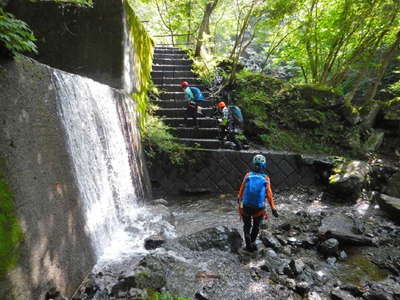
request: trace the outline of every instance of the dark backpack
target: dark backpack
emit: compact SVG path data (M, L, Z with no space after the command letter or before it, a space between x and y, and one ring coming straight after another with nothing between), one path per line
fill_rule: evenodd
M194 100L197 101L204 101L205 99L205 98L200 89L196 87L190 87L191 90L194 96Z
M242 127L244 121L243 116L241 110L238 106L234 105L229 105L228 107L229 111L229 115L231 119L234 123L236 125L240 127Z

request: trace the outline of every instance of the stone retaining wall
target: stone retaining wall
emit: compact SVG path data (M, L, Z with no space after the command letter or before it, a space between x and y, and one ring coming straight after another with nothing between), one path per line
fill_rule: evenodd
M237 192L243 178L244 174L250 170L252 157L258 153L264 154L267 158L268 165L267 170L268 175L270 176L273 190L285 189L293 187L297 185L308 186L317 184L319 182L318 169L313 159L307 159L300 155L296 154L281 152L266 152L244 151L220 150L196 150L191 153L196 159L196 163L184 168L175 167L169 162L167 157L159 157L151 162L150 175L153 186L153 196L158 197L183 194L194 192L207 192L224 194Z

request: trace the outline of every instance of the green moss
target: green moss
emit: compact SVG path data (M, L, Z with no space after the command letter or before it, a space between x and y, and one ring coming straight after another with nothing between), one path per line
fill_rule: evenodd
M137 104L138 116L138 121L140 130L143 135L149 113L149 108L148 93L153 87L151 78L151 74L153 58L153 53L154 43L146 31L143 25L135 14L134 9L135 6L132 0L124 0L124 6L126 14L126 19L133 44L134 50L134 57L136 77L138 81L138 83L136 87L137 91L131 95Z
M18 259L18 245L23 239L23 233L16 216L13 200L13 196L7 183L3 171L4 167L2 162L0 160L0 279L4 278L8 272L16 266Z
M140 300L190 300L190 298L176 296L169 293L162 293L150 291L148 291L149 295L148 297L145 297Z
M367 280L372 281L380 281L386 278L389 274L389 272L383 270L378 267L374 264L367 258L363 256L359 255L353 255L346 260L343 265L339 267L339 278L344 282L351 283L358 286L363 287L363 282Z

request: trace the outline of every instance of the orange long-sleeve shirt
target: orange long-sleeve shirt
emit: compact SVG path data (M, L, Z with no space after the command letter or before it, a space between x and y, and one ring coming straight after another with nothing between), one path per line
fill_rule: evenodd
M276 209L275 202L274 203L273 195L270 182L270 177L268 176L266 176L267 183L266 192L266 199L264 200L268 200L270 206L272 210ZM240 188L238 195L238 199L241 201L242 199L246 183L246 178L248 177L249 173L246 173L242 182Z

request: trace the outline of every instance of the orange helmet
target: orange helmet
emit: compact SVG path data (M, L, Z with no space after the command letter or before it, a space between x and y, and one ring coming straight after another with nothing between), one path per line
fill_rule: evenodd
M186 81L184 81L180 83L181 87L184 88L188 87L189 85L190 84Z
M227 105L222 101L221 101L216 105L220 108L223 108Z

